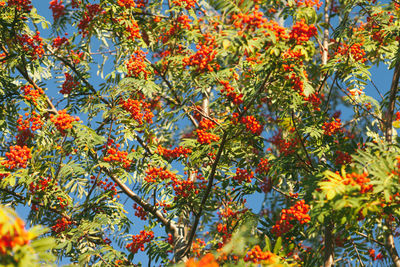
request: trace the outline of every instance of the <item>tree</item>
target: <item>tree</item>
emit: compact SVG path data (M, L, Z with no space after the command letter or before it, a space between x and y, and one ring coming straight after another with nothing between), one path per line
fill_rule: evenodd
M19 219L8 223L0 218L0 243L7 241L8 246L0 247L0 261L10 265L29 261L53 264L50 252L59 259L82 265L119 266L133 265L145 260L149 265L216 266L220 265L331 266L344 264L366 266L375 262L400 266L395 239L399 234L400 212L400 142L395 129L400 126L400 114L397 110L398 86L400 76L399 33L400 4L396 1L312 0L181 0L155 1L133 0L53 0L49 2L52 18L41 17L39 1L21 0L2 0L0 6L0 142L0 203L16 208L29 208L28 224L48 227L47 232L33 228L34 235L28 235ZM385 86L377 86L374 82L384 71L370 72L380 64L388 65L393 81ZM263 203L261 212L254 207L255 202ZM6 209L7 219L16 217Z

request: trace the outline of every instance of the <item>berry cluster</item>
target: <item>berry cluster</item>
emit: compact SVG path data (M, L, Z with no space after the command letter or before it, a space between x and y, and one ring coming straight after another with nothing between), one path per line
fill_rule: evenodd
M109 162L118 163L122 163L125 169L129 169L132 163L132 161L127 159L128 153L128 152L119 150L120 146L120 144L114 144L114 140L110 139L105 146L107 150L105 154L108 155L103 158L104 161Z
M136 254L139 250L144 251L144 244L151 242L154 238L154 234L152 231L148 231L142 230L139 235L133 235L132 238L133 241L127 245L126 244L126 248L133 254Z
M343 177L343 184L347 185L356 186L360 186L360 193L365 193L374 191L373 190L373 185L371 184L367 184L371 181L370 180L368 177L367 179L368 173L365 172L361 174L359 174L352 172L354 173L346 174L346 177Z
M19 218L12 218L5 210L1 209L0 211L0 215L2 218L2 223L0 223L0 256L6 254L9 250L13 250L16 246L23 246L29 243L31 237L29 233L25 229L23 221Z
M142 220L146 220L148 215L148 213L140 206L135 203L133 206L133 207L135 210L135 216L136 216Z
M68 73L64 73L65 77L65 80L63 84L62 83L62 88L60 91L61 94L65 94L69 95L72 91L75 88L79 86L79 82L72 76Z
M14 146L10 146L10 148L9 152L6 152L5 155L7 159L1 163L4 167L10 170L12 170L16 168L26 168L28 160L32 158L31 151L26 145L22 147L18 145Z
M128 9L131 8L135 8L136 6L136 4L134 0L118 0L117 4L121 7L124 8Z
M267 251L263 252L259 246L260 245L256 245L249 251L247 253L244 258L245 263L246 262L261 263L261 261L263 265L266 264L274 264L278 260L278 256L275 254L269 251Z
M51 227L52 231L53 231L58 234L59 233L64 232L72 223L73 222L69 220L63 217L59 219L57 219L56 224Z
M143 74L142 77L146 80L149 74L150 76L151 72L150 71L146 69L145 57L146 53L141 50L136 50L131 56L131 57L126 64L127 69L128 71L127 75L130 77L141 77L141 73Z
M85 10L83 17L80 21L78 25L79 33L84 37L89 33L88 28L90 23L94 18L94 17L98 15L102 10L99 4L87 4Z
M29 185L29 189L30 193L34 195L34 194L46 191L48 187L50 187L52 183L52 180L49 176L48 178L40 177L39 181L33 182Z
M205 247L206 246L206 242L202 239L198 238L193 242L192 241L191 253L197 257L200 257L202 251Z
M290 155L294 153L296 148L299 143L299 140L296 138L283 138L282 133L282 131L279 131L277 134L270 139L269 140L271 143L275 145L279 152L285 156L286 156Z
M109 183L107 178L105 181L97 181L96 185L101 188L107 193L110 193L112 199L116 194L117 196L117 188L116 190L117 184L114 183L110 181ZM94 184L96 182L96 178L95 176L91 176L90 179L91 179L91 183Z
M369 255L373 261L379 260L383 260L384 259L384 255L381 252L376 255L375 254L375 250L371 248L371 249L368 250L369 254Z
M215 37L210 34L203 34L204 41L200 41L196 46L197 52L194 54L187 57L183 58L183 66L190 66L194 67L198 73L202 73L207 71L212 72L215 70L219 70L220 66L217 62L214 62L217 52L215 49L217 46L215 39Z
M338 118L333 118L332 122L325 122L322 128L324 131L324 135L326 135L330 136L334 135L339 132L341 132L341 126L342 128L341 120Z
M271 166L268 160L269 159L264 158L262 159L261 159L255 171L256 173L261 175L262 174L267 175L269 171Z
M293 26L291 31L289 34L290 39L296 42L296 44L301 44L308 41L311 38L317 34L317 30L315 26L313 24L309 25L306 24L304 19L299 20L301 21L296 21L296 22Z
M309 7L311 7L316 6L318 10L322 5L324 3L319 0L295 0L298 7L304 6Z
M144 121L148 123L153 123L152 119L154 115L151 111L151 105L145 101L143 96L142 99L134 99L130 98L126 100L126 101L122 99L120 100L120 104L124 110L130 113L133 120L134 119L140 125L142 125Z
M185 29L189 30L191 29L191 25L192 21L187 15L180 15L182 16L178 16L176 20L177 21L177 25L178 29Z
M53 39L53 43L52 46L57 49L59 49L62 45L66 44L64 45L69 45L69 41L68 38L64 37L60 38L62 37L57 36L57 37Z
M23 121L23 117L21 114L17 122L17 127L18 133L16 137L18 145L22 146L27 143L25 142L29 139L33 137L33 132L41 128L43 124L43 122L41 119L40 115L38 114L34 111L32 111L31 116ZM25 116L29 116L29 114L25 112Z
M63 0L52 0L51 2L50 0L50 5L49 9L53 10L52 11L54 21L58 20L59 18L65 14L65 6L61 3L63 3Z
M154 167L149 167L146 171L146 177L144 178L146 182L151 183L155 183L161 180L161 181L168 180L177 180L176 175L168 170L165 169L161 167L160 168Z
M251 171L252 172L247 171L249 170L243 169L238 168L236 171L236 175L232 178L240 184L244 183L242 182L251 183L252 180L250 180L254 177L254 173Z
M21 89L23 91L24 97L27 101L32 101L35 105L37 101L40 96L44 94L44 92L41 88L35 89L34 90L32 85L24 85L26 86L22 86Z
M39 35L40 33L37 31L35 35L31 37L26 34L20 35L22 36L17 36L17 41L24 51L30 56L32 60L36 60L39 56L40 59L43 56L44 52L43 46L42 39Z
M306 97L302 98L305 99L303 100L311 104L315 111L320 111L320 106L324 98L324 94L323 93L319 94L320 93L316 92Z
M220 138L220 137L214 134L206 132L206 131L199 129L197 129L196 132L198 136L197 141L201 144L210 144L213 142L217 142Z
M209 253L204 256L198 261L197 262L194 258L190 258L185 264L185 267L219 267L219 265L215 258L213 254Z
M173 0L172 3L177 6L182 7L183 7L188 10L194 7L195 7L195 6L197 2L197 0Z
M365 58L366 53L364 49L362 48L363 44L361 43L356 43L352 45L349 47L347 44L343 43L338 47L337 52L335 52L335 55L339 55L349 57L350 55L352 59L357 62L363 63L367 61L367 58ZM338 59L339 62L343 60L339 59Z
M293 222L294 221L296 221L302 224L308 223L311 219L309 215L307 214L309 210L309 205L305 204L305 200L300 200L293 206L288 209L282 209L281 213L281 217L272 228L271 232L277 235L278 236L280 236L288 232L294 227Z
M188 148L184 148L180 146L177 147L171 150L172 149L165 148L160 145L159 145L156 152L157 153L162 156L167 160L176 159L180 157L182 157L186 158L188 155L188 154L192 153L192 150Z
M8 6L10 7L14 7L17 9L15 10L21 11L25 13L29 13L33 7L31 3L31 0L8 0Z
M241 122L246 125L246 130L251 132L256 135L260 135L261 134L263 130L263 126L257 121L255 117L251 116L244 116L246 117L242 117Z
M239 94L235 92L234 88L230 85L228 81L220 81L220 82L224 87L224 89L221 89L221 93L226 93L227 98L235 105L239 105L243 103L243 94L241 93Z
M268 19L264 16L263 12L259 11L259 5L255 5L255 6L252 12L234 14L231 18L233 22L234 27L241 30L241 32L239 32L239 36L246 32L250 32L255 31L255 30L260 28L264 28L264 26L268 21Z
M77 121L79 121L79 119L80 118L76 117L75 118L66 113L66 110L63 110L59 111L57 116L54 116L54 114L51 114L50 119L54 124L59 132L64 136L66 135L66 132L65 131L69 129L72 129L72 122Z
M335 165L340 166L340 165L344 165L352 162L352 158L350 154L346 152L338 151L336 151Z

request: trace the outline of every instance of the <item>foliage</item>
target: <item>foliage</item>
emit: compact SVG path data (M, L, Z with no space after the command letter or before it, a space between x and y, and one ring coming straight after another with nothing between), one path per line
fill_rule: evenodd
M48 17L36 0L1 0L0 6L0 203L29 209L28 223L49 226L51 239L33 239L16 218L13 224L20 228L2 234L23 233L22 241L0 256L1 264L51 262L51 257L44 252L50 247L59 261L92 266L124 266L149 262L149 266L158 265L203 266L312 266L392 264L400 266L395 239L399 234L400 202L400 148L396 130L400 125L400 114L397 110L398 84L400 76L399 33L400 4L396 1L302 0L182 0L161 1L129 0L52 0L47 4L52 15ZM376 84L373 69L385 63L393 74L392 83L381 89ZM7 209L0 219L0 225L15 215Z

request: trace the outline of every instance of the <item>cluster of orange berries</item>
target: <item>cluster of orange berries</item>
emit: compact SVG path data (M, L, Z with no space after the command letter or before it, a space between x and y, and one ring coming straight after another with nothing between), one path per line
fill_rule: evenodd
M248 208L238 209L237 204L236 202L230 201L228 203L224 205L224 207L220 209L221 210L216 213L218 214L219 218L232 219L238 219L239 215L243 214L248 211ZM233 207L238 210L235 211L233 209L232 211L231 207ZM244 206L244 204L246 200L244 200L243 204Z
M107 143L108 144L103 147L107 148L106 155L108 155L103 158L104 161L109 162L118 163L122 163L125 169L129 169L132 163L132 161L127 159L128 153L128 152L119 150L120 146L120 144L114 144L114 140L113 139L109 139Z
M124 110L125 110L130 113L132 118L140 124L138 125L142 125L144 121L148 123L153 123L152 119L154 116L150 109L151 105L143 100L145 99L134 99L130 98L126 100L126 101L122 99L120 100L120 104Z
M322 128L324 131L324 135L332 136L333 135L341 131L342 124L340 119L338 118L333 118L332 122L325 122Z
M66 44L64 45L69 45L69 41L68 38L64 37L57 36L57 37L53 39L53 43L52 45L53 47L58 49L59 48L63 45Z
M250 14L250 12L244 13L240 13L232 15L233 24L235 28L243 30L242 31L242 32L249 31L253 31L256 29L263 27L263 26L268 20L264 16L263 12L259 11L259 5L255 5L253 10Z
M73 222L69 220L64 217L57 219L56 224L51 227L52 231L53 231L58 234L59 233L64 232L72 223Z
M257 263L263 262L263 264L273 264L277 262L278 256L275 254L269 251L267 251L263 252L259 245L255 245L250 251L248 251L244 258L245 263L246 262L250 262Z
M52 11L54 21L58 20L59 18L65 14L65 7L62 3L64 2L61 0L54 0L50 1L50 5L49 9L53 10Z
M13 249L18 246L23 246L29 243L30 239L30 235L25 229L23 221L19 218L12 218L4 211L0 209L0 216L2 216L2 221L0 224L0 254L7 254L8 251Z
M335 51L335 55L350 56L357 62L359 62L363 63L367 61L367 58L365 58L366 53L364 49L362 48L363 44L361 43L356 43L352 45L349 47L347 44L343 43L338 48L336 53ZM342 59L337 60L340 62L341 60Z
M144 178L146 182L150 183L154 183L160 180L162 181L167 180L176 180L176 175L168 170L165 169L161 167L160 168L154 167L149 167L146 171L146 177Z
M44 94L44 92L41 88L35 89L34 90L32 85L24 85L26 86L22 86L21 89L23 91L24 97L27 101L31 101L35 104L39 97Z
M340 165L344 165L352 162L352 158L350 154L346 152L338 151L336 151L336 154L335 165L339 166Z
M116 190L117 184L110 181L109 183L107 178L105 181L100 180L98 181L97 181L96 185L104 190L105 192L110 193L112 199L117 193L117 188ZM93 174L90 178L91 179L91 183L93 184L96 182L96 178Z
M184 148L181 146L176 147L173 149L171 149L165 148L160 145L159 145L156 152L157 153L162 156L167 160L176 159L180 157L182 157L186 158L188 155L188 154L192 153L192 150L188 148Z
M38 114L34 111L32 111L31 116L23 121L23 115L19 115L19 119L17 121L17 127L18 133L16 137L17 141L17 144L21 146L24 145L29 138L33 137L33 132L41 128L43 124L43 122L41 119L40 115ZM25 116L29 116L29 114L25 112Z
M190 258L185 264L185 267L219 267L219 265L215 258L213 254L209 253L208 253L199 260L197 262L194 258Z
M308 41L311 38L317 34L317 30L315 26L312 24L310 25L306 24L304 19L299 20L301 21L296 21L296 22L293 26L291 31L289 34L290 39L295 41L297 45L298 44L301 44Z
M126 64L127 70L128 70L128 74L126 74L130 77L140 77L140 74L143 74L143 76L146 80L151 73L150 71L146 69L145 57L146 53L141 50L136 50L131 56L131 57Z
M279 131L276 135L272 137L269 141L276 146L279 152L286 156L290 155L294 153L299 141L297 138L286 138L284 139L282 135L282 131Z
M373 261L379 260L383 260L384 259L384 255L381 252L376 255L375 254L375 250L371 248L368 252L369 252L369 255Z
M302 6L311 7L315 6L319 9L322 5L324 3L319 0L295 0L298 7Z
M136 6L136 4L134 0L118 0L117 4L121 7L129 9L130 8L135 8Z
M278 236L280 236L288 232L294 227L293 222L294 221L296 221L302 224L308 223L311 219L309 215L307 214L309 210L309 205L305 204L305 200L300 200L293 206L288 209L282 209L281 213L281 217L272 228L271 232L277 235Z
M136 20L132 19L131 21L130 19L130 25L126 26L126 31L129 35L129 37L128 38L133 41L134 41L141 38L140 29L138 24Z
M198 137L197 140L200 144L211 144L211 142L216 142L220 139L219 136L216 135L205 131L206 130L198 129L196 131Z
M178 29L185 29L189 30L191 29L191 25L192 21L187 15L180 15L182 16L178 16L176 20L178 24L177 25Z
M217 46L215 39L215 37L210 34L203 34L204 41L200 41L196 46L197 52L191 56L183 58L183 66L190 66L195 67L197 72L200 73L208 71L212 72L215 70L219 70L220 66L217 62L213 62L216 56L217 52L215 49Z
M68 73L64 73L65 77L65 80L63 84L62 83L62 88L60 91L61 94L65 94L69 95L72 91L72 90L78 86L79 86L79 82L75 80L75 78Z
M42 39L39 32L37 31L35 35L31 37L25 34L21 35L22 36L17 36L17 42L21 45L23 50L28 53L28 55L33 59L31 60L35 60L39 57L40 58L43 56L44 52L43 46Z
M360 187L360 193L364 193L371 192L373 189L373 185L371 184L367 184L371 181L370 180L368 177L367 179L368 173L365 172L361 174L354 173L346 174L346 177L343 177L343 184L347 185L351 185L354 186L359 185Z
M243 94L241 93L236 93L234 89L229 83L228 81L220 81L220 82L224 87L224 89L221 89L221 93L225 93L226 91L226 97L227 95L228 99L232 101L234 105L239 105L243 103Z
M173 0L172 3L177 6L182 7L183 7L188 10L194 7L195 7L195 6L197 2L197 0Z
M268 160L269 159L263 158L262 158L258 164L258 165L255 171L258 174L264 174L264 175L268 174L269 171L271 166Z
M252 172L247 171L249 170L243 169L238 168L236 171L236 175L232 178L240 184L244 183L242 182L251 183L252 180L250 180L254 177L254 173L251 171Z
M208 132L206 131L215 128L215 123L212 121L208 119L206 119L202 118L199 124L199 129L196 130L197 136L198 136L197 141L201 144L211 144L211 142L215 142L219 140L220 139L219 136L216 135Z
M135 216L136 216L142 220L146 220L147 218L148 213L140 206L135 203L133 206L133 207L135 210Z
M29 186L29 190L31 194L35 194L38 192L42 192L46 191L46 189L52 184L52 180L49 176L48 178L41 177L38 181L34 182L32 182Z
M175 179L171 180L172 186L175 192L176 196L175 197L175 201L178 197L185 198L186 198L193 194L198 194L200 189L202 189L206 188L202 175L198 175L196 179L202 180L204 182L201 182L197 184L192 180L189 179L185 180L181 180Z
M6 152L5 155L7 159L1 163L4 167L10 170L12 170L16 168L26 168L28 160L32 158L31 151L31 149L26 146L20 147L22 146L17 145L15 146L10 146L10 148L9 152Z
M132 243L129 243L126 247L132 254L136 254L139 250L144 251L144 244L151 242L154 238L154 234L152 231L148 231L142 230L139 235L132 235Z
M263 129L263 127L257 120L254 116L244 116L246 117L242 117L241 122L246 125L246 130L251 132L256 135L260 135L262 133Z
M80 21L78 25L79 33L84 37L88 34L88 30L89 24L93 19L93 18L101 12L101 8L99 4L87 4L85 10L83 17Z
M74 117L66 113L66 110L60 110L57 116L54 116L54 114L51 114L50 119L54 124L58 131L64 136L66 135L66 130L71 129L72 129L72 122L76 121L80 121L78 117Z
M321 110L320 107L321 104L323 99L324 99L324 95L323 93L319 94L320 93L316 92L306 97L303 98L304 100L312 105L315 111L319 111Z
M10 7L14 7L17 9L15 10L21 11L25 13L29 13L33 7L31 3L31 0L8 0L8 6Z

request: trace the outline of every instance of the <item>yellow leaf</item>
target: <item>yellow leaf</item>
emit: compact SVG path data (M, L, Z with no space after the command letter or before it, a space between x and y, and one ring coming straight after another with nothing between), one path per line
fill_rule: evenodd
M224 38L222 45L223 43L223 48L226 49L230 46L231 42L229 40L225 39Z

